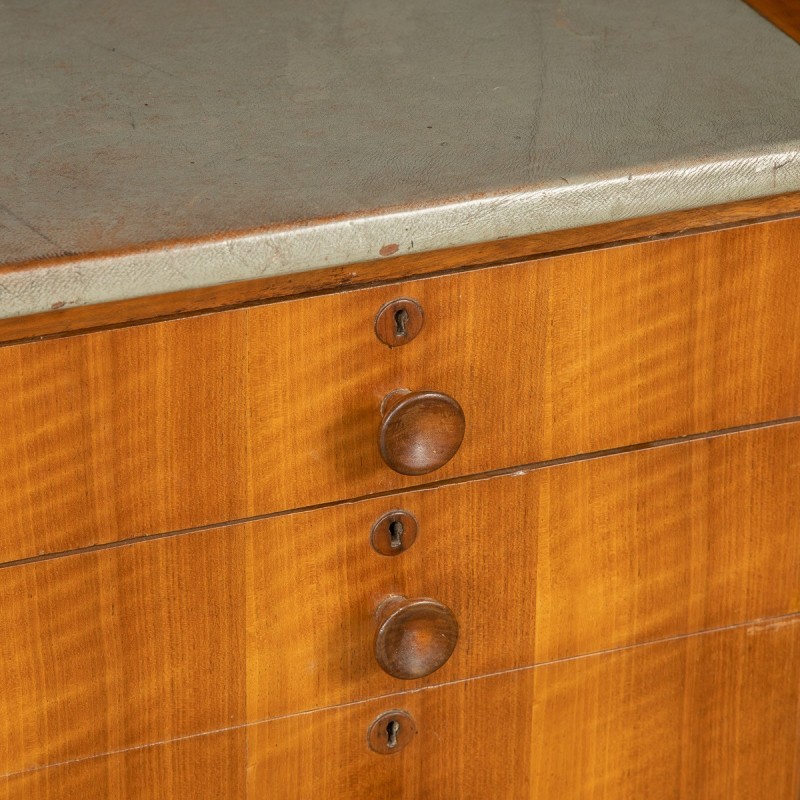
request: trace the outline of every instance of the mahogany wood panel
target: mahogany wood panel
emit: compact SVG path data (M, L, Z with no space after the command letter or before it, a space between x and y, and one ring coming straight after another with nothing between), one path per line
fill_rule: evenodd
M795 40L800 42L800 0L746 0L752 7Z
M469 482L8 567L0 575L0 774L153 742L475 676L800 610L800 423L765 428ZM376 606L389 594L433 597L451 608L459 625L459 641L447 664L431 675L408 683L388 676L375 661L373 642ZM407 508L420 523L415 543L397 558L378 555L369 544L372 523L391 508Z
M362 799L385 797L412 800L471 800L485 798L516 800L676 800L795 800L800 783L794 768L800 676L800 623L796 620L710 634L534 668L313 714L277 720L248 729L248 797L252 800L304 800L311 797ZM417 738L395 755L376 755L367 748L365 733L373 717L394 707L410 712L417 724Z
M235 761L247 768L246 800L306 800L311 797L365 800L382 797L410 800L472 800L476 798L550 800L795 800L800 784L795 759L800 678L800 620L796 617L591 656L277 720L242 729L17 775L0 783L3 800L203 800L244 798ZM372 753L367 744L367 728L379 714L394 708L410 711L419 733L401 752L389 756Z
M795 416L800 413L800 362L790 355L800 350L800 222L800 218L578 254L149 325L0 348L0 416L8 423L0 449L0 561L398 489L428 481L664 438ZM399 477L381 459L377 444L381 398L398 387L444 391L461 403L468 424L463 446L448 465L426 477ZM391 349L379 342L373 330L375 312L399 294L419 299L426 312L426 327L408 346Z
M239 729L143 748L24 773L0 780L0 799L5 800L246 800L245 731Z
M417 254L410 254L336 267L98 305L66 309L40 314L0 320L0 342L5 342L225 308L316 292L335 290L378 282L559 252L592 246L635 240L751 221L800 212L800 193L791 193L620 221ZM0 272L24 268L25 264L0 266ZM52 260L51 267L56 270L69 258Z

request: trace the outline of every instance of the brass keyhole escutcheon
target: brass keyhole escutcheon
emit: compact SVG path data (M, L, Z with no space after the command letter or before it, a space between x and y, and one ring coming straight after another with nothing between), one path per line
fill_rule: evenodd
M399 298L385 304L377 313L375 321L375 332L378 339L389 347L393 348L407 344L413 340L420 332L424 324L424 313L420 304L416 301L409 298Z
M389 755L399 752L411 742L417 733L416 723L411 715L406 711L395 709L379 715L371 724L368 731L368 746L375 752L382 755Z
M397 556L409 549L416 539L418 531L418 524L416 519L410 512L403 510L393 510L382 515L373 525L370 538L373 549L382 556Z

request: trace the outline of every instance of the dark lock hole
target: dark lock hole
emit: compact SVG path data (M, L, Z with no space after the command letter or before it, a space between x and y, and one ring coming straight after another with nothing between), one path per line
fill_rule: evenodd
M387 725L387 748L392 749L398 745L397 738L401 724L396 720L391 720Z
M400 519L392 521L389 525L390 543L391 548L397 549L402 547L402 539L404 532L404 525Z
M395 333L397 337L403 337L407 336L407 325L409 318L408 312L405 308L401 308L394 313L395 326Z

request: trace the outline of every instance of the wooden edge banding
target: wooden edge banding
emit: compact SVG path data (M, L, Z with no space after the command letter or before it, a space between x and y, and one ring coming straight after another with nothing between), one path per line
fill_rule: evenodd
M639 218L437 251L395 257L330 268L89 306L80 307L0 320L0 345L119 326L149 322L303 296L353 288L433 274L551 255L604 245L622 244L645 239L683 234L800 214L800 191L781 195Z
M785 33L800 44L800 0L745 0L751 7Z

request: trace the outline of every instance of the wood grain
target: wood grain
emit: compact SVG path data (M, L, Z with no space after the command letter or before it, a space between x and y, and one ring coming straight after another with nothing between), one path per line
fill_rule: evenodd
M800 610L800 480L800 425L794 424L535 470L525 474L459 484L254 523L246 540L248 572L248 719L252 721L390 693L410 685L430 685ZM459 643L448 662L432 675L407 684L388 677L373 660L374 610L388 594L435 598L452 610L459 625ZM416 543L398 558L375 555L367 541L372 522L392 507L406 509L420 522ZM275 643L292 641L292 648L282 649Z
M800 777L794 767L800 676L800 619L794 617L537 667L255 725L246 730L246 749L242 729L27 773L0 782L0 795L4 800L243 799L236 761L247 769L246 800L305 800L312 797L360 800L383 797L411 800L473 800L477 798L556 800L675 800L796 800ZM378 715L395 707L412 713L419 733L399 754L389 756L372 753L367 744L367 728Z
M566 465L533 473L523 502L538 506L536 589L536 661L547 661L687 632L720 627L736 621L800 610L800 425L794 424Z
M336 267L98 305L66 309L23 317L0 320L0 343L111 326L233 307L274 299L347 288L458 269L618 242L632 241L766 219L775 216L800 212L800 192L796 192L621 221L411 255L407 255ZM52 259L51 268L57 269L70 259ZM0 268L0 272L24 268L24 263Z
M763 16L774 24L800 44L800 2L796 0L744 0Z
M172 738L544 662L800 610L800 423L767 428L533 470L525 474L469 482L218 529L8 567L0 575L0 774ZM430 676L409 682L393 679L380 668L374 656L375 610L388 594L433 597L451 608L459 625L459 642L448 662ZM391 508L407 508L420 523L415 543L399 557L380 556L369 545L372 523Z
M240 729L114 754L20 774L0 780L0 799L5 800L118 800L246 800L245 731Z
M581 660L575 668L565 662L535 672L531 797L764 798L793 798L799 787L791 756L797 745L796 726L800 680L800 626L797 619L617 653L611 657Z
M248 798L286 800L324 797L464 800L478 798L554 800L716 798L751 800L795 800L799 784L793 769L800 679L800 623L793 621L710 634L471 681L334 710L274 721L248 729ZM383 756L369 752L364 734L373 718L390 707L409 711L417 723L418 737L397 755Z
M800 218L682 237L162 323L0 348L0 418L10 421L0 448L0 561L395 490L428 481L800 414L800 362L789 355L800 350ZM466 414L467 431L459 453L442 469L423 477L399 477L381 459L377 445L381 399L399 387L446 392L457 400ZM411 344L390 350L373 334L375 312L399 293L418 299L426 312L426 327Z
M241 531L225 531L216 536L174 538L0 570L0 774L226 727L242 721L245 704L245 605Z

